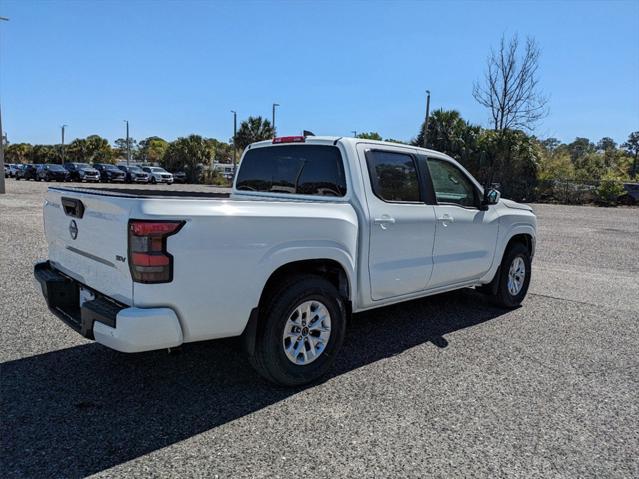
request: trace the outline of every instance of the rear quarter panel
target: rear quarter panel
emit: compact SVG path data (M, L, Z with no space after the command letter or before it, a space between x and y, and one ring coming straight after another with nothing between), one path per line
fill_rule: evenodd
M134 284L134 302L137 307L167 306L175 310L181 321L185 342L239 335L243 331L253 308L257 306L263 287L270 276L277 268L290 262L308 259L333 259L343 266L349 279L351 292L356 290L354 269L357 255L357 217L352 207L346 203L274 201L212 200L139 200L131 218L185 219L186 223L179 233L168 238L167 249L174 257L174 278L170 284Z

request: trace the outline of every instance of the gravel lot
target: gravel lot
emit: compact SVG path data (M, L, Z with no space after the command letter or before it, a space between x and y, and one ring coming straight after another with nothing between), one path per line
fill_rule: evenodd
M258 377L231 340L186 345L178 355L157 352L126 356L85 340L49 313L32 280L32 262L46 256L40 207L47 184L7 180L8 194L0 197L1 426L1 473L3 477L153 476L290 477L486 476L553 477L639 477L639 209L535 205L540 227L531 289L523 307L510 313L494 308L471 289L357 315L352 322L337 368L324 383L296 390L275 388Z

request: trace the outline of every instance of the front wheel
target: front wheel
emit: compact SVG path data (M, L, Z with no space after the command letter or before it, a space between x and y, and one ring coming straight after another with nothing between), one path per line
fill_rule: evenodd
M531 261L530 252L526 246L520 243L514 243L506 252L502 261L500 269L500 276L495 300L498 305L504 307L511 309L520 306L528 291L531 275Z
M264 315L259 322L254 355L250 358L253 365L262 376L275 383L286 386L298 386L314 381L326 373L332 365L344 339L346 320L346 314L343 302L336 288L328 281L321 277L310 275L301 275L293 278L285 284L274 294L264 307Z

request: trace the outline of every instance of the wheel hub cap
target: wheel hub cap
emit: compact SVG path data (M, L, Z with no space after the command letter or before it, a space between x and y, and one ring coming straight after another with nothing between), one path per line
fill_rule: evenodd
M525 264L522 257L518 256L519 257L514 258L510 266L508 276L508 283L507 285L510 295L515 296L520 292L523 287L526 273L526 269Z
M325 305L318 301L313 300L304 302L293 309L286 322L283 333L282 342L285 354L290 361L298 365L306 365L316 360L324 351L330 338L331 330L331 316Z

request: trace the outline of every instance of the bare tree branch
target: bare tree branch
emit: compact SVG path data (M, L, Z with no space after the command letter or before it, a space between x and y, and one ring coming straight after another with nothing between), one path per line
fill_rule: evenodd
M497 52L493 48L487 59L487 67L482 84L475 82L473 86L473 96L479 103L490 111L493 127L497 131L508 129L523 129L532 130L537 122L547 115L548 98L539 90L538 71L540 50L533 38L527 38L521 55L518 36L514 35L508 42L502 35Z

